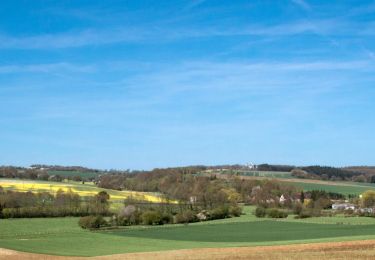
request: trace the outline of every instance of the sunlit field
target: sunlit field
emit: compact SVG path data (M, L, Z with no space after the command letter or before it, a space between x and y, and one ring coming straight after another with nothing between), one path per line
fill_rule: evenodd
M75 182L71 181L67 182L57 182L39 181L8 179L0 179L0 186L7 190L11 190L23 192L48 192L53 194L60 190L65 192L70 191L77 193L83 197L88 197L96 195L99 191L106 191L110 196L110 200L114 201L118 200L122 200L131 197L135 199L140 200L152 202L161 202L165 201L162 197L157 194L152 193L129 191L119 191L107 189L98 188L92 183L88 183L82 184L79 182Z

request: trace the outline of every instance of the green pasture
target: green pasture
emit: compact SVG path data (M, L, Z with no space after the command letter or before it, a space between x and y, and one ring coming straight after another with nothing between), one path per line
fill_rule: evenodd
M302 180L298 182L291 182L285 181L284 183L298 187L304 190L304 191L319 190L323 190L328 192L332 192L344 194L344 195L355 194L357 195L362 193L368 190L375 190L375 185L373 184L367 183L341 182L331 182L327 181L323 184L324 183L317 183L305 182Z
M101 174L100 173L94 172L90 172L72 171L63 171L53 170L49 170L48 173L50 175L58 175L64 177L71 177L78 176L82 178L94 178Z
M209 172L211 171L206 171L206 173L226 174L230 175L239 176L259 177L272 178L293 178L293 177L290 172L269 171L265 171L245 170L224 170L222 171L215 171Z
M92 232L79 228L77 224L79 218L14 219L0 220L0 247L30 252L61 255L89 256L136 252L212 247L222 247L268 245L332 241L375 239L375 219L354 217L346 218L342 216L305 219L296 220L291 216L284 220L261 219L254 217L251 213L254 208L250 207L245 207L246 214L241 217L186 225L172 225L148 227L127 227L116 230Z
M239 171L238 173L242 176L262 177L275 178L293 178L293 177L290 172L286 172L268 171Z

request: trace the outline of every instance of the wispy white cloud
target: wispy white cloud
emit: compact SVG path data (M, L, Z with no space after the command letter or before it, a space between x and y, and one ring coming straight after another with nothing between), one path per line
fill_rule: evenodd
M62 62L57 63L36 64L20 65L8 65L0 66L0 74L23 73L52 73L57 72L61 73L64 72L87 73L94 72L96 68L92 65L81 65Z
M98 45L122 42L135 42L145 38L146 37L140 29L135 30L129 28L125 30L121 29L114 29L100 31L96 30L87 30L72 32L50 34L46 34L30 36L16 37L5 35L0 35L0 49L52 49L78 47L93 45Z
M349 30L355 30L350 26L340 21L329 19L327 20L302 20L286 23L271 25L259 25L255 24L240 28L229 27L211 26L198 28L180 27L156 26L151 26L136 28L121 28L97 30L91 29L51 34L45 34L29 36L20 36L0 35L0 49L49 49L70 48L121 43L149 43L172 41L193 38L223 37L242 36L259 36L267 37L296 35L306 33L335 34L339 34Z
M311 10L311 6L308 4L306 0L291 0L293 3L306 10Z
M185 7L185 11L188 11L203 4L203 3L207 1L205 0L193 0Z

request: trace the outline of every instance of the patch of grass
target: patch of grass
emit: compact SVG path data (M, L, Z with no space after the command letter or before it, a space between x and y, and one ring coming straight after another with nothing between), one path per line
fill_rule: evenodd
M223 171L205 171L205 173L212 174L212 173L219 174L223 174L239 176L257 177L276 178L294 178L291 174L291 172L287 172L269 171L265 171L245 170L225 170Z
M268 171L243 171L238 173L241 174L239 175L246 176L262 177L275 178L293 178L293 177L290 172L286 172Z
M64 171L54 170L50 170L46 172L50 175L59 175L63 177L70 177L79 176L83 178L94 178L101 174L97 172L89 172L71 171Z
M328 192L332 192L339 193L346 195L353 194L360 194L368 190L375 190L375 185L371 184L358 183L350 182L340 183L342 182L331 182L332 184L331 185L328 181L324 183L315 183L311 182L311 180L304 182L306 181L300 180L302 181L296 181L290 182L286 181L287 184L299 187L304 190L306 191L317 190L323 190Z
M375 235L375 225L360 225L356 226L332 224L323 224L266 220L260 221L237 223L228 223L224 225L220 224L183 226L172 228L155 228L143 230L130 230L122 232L115 232L112 234L123 236L130 237L179 241L215 242L246 242L251 243L268 242L285 241L339 237L369 235Z

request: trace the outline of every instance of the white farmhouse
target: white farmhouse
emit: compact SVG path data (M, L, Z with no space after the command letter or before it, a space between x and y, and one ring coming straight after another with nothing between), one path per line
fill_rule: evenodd
M355 206L354 204L346 203L336 203L332 204L332 209L335 210L355 210Z
M283 194L282 194L279 199L279 202L282 204L284 204L286 200L286 199Z

